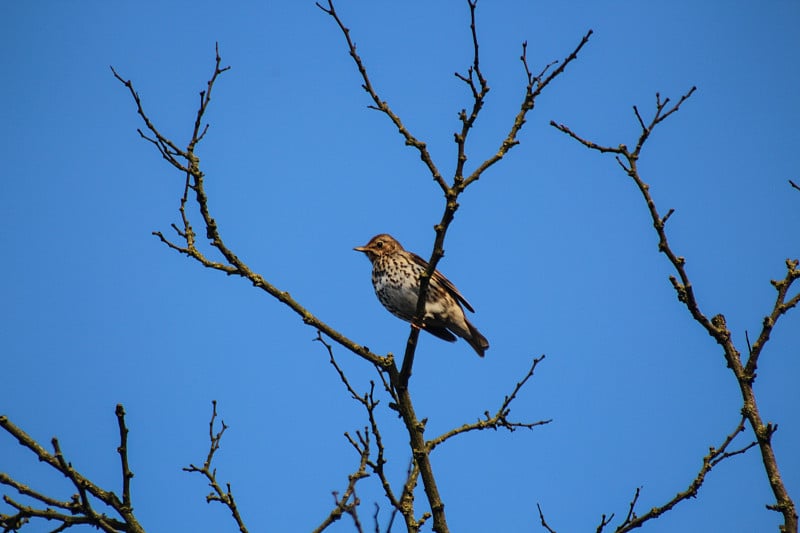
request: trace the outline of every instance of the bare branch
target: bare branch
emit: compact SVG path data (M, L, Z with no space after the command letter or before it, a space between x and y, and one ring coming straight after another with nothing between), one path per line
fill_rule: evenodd
M263 290L289 307L302 318L305 323L320 330L335 341L371 363L386 367L394 364L392 357L375 354L351 340L315 316L287 293L267 282L265 278L254 272L225 245L216 222L210 212L209 203L204 186L204 174L200 168L200 162L195 152L197 145L203 138L208 128L202 124L209 107L213 88L219 76L231 67L221 67L221 59L217 45L214 71L207 83L207 88L200 92L200 101L193 125L191 138L185 150L179 149L175 144L160 133L145 111L131 81L123 78L112 68L114 75L129 91L137 105L137 111L154 137L149 139L169 162L185 174L184 190L179 210L183 224L183 230L173 226L179 236L185 241L185 245L176 243L168 239L160 232L152 232L156 237L170 248L195 260L205 267L221 271L228 275L237 275L248 280L255 286ZM213 261L206 257L196 246L195 233L185 211L190 191L194 192L196 203L201 215L210 244L224 257L226 262Z
M786 267L786 274L782 280L770 280L777 292L776 299L771 311L762 321L762 329L757 339L749 349L749 357L745 369L745 374L754 380L760 354L779 318L796 306L800 300L800 291L787 300L787 295L793 284L800 276L800 269L798 269L798 260L787 259L785 263Z
M144 134L141 130L137 130L141 137L153 144L159 151L163 158L179 170L183 172L188 172L188 168L179 162L177 158L187 159L187 154L179 148L170 140L161 134L145 113L138 93L134 88L131 80L126 80L111 66L111 70L115 78L121 82L128 90L136 103L137 108L137 112L143 120L147 128L155 137L150 137Z
M0 525L4 532L16 531L29 522L32 517L60 523L52 532L61 531L77 525L88 525L109 533L132 531L125 523L102 514L93 516L88 516L84 514L71 515L59 512L49 508L41 509L24 505L8 496L4 496L3 501L18 511L13 515L0 514ZM75 512L84 513L80 509Z
M366 68L357 52L356 47L350 36L350 31L344 24L336 11L332 0L328 0L327 8L318 2L315 3L321 10L332 17L336 22L346 40L350 55L354 61L363 81L362 87L369 95L375 104L370 108L383 112L397 128L399 133L403 136L406 145L412 146L418 150L420 158L427 167L433 178L445 193L449 188L443 177L434 163L425 143L417 139L404 125L398 115L393 112L387 102L381 99L374 88L369 78Z
M606 526L610 524L614 517L614 513L613 513L609 516L604 515L606 514L601 515L601 519L596 529L596 533L602 533L602 532Z
M222 437L224 433L228 428L224 421L220 421L221 429L215 432L215 424L217 416L217 404L215 399L212 403L212 415L209 424L209 436L210 444L209 451L202 467L198 467L192 463L182 471L199 473L206 478L213 491L206 496L207 503L214 501L219 502L227 507L233 518L241 533L247 533L247 529L241 516L233 495L230 483L226 483L226 487L224 490L217 480L216 475L216 468L212 468L212 464L215 453L219 450Z
M688 92L684 94L674 106L667 108L667 105L670 101L669 97L662 101L659 93L656 93L656 112L648 126L645 126L635 106L634 109L639 120L642 130L633 153L638 157L644 144L652 132L655 126L663 121L671 115L679 110L680 106L695 92L696 88L694 85Z
M466 83L470 89L473 99L472 109L469 115L462 109L459 115L462 125L461 132L454 135L457 146L457 165L454 180L456 187L463 182L463 168L467 159L465 148L467 137L477 118L483 106L485 98L490 89L480 67L479 46L476 27L475 16L477 1L468 1L470 12L470 28L472 37L473 55L473 61L466 76L456 73L457 77ZM474 80L477 76L477 86Z
M413 492L419 472L417 468L409 467L408 477L399 499L395 495L385 471L384 466L387 462L383 438L375 416L375 410L379 403L374 397L375 383L371 381L369 392L362 395L358 394L350 383L344 372L335 359L332 346L323 339L319 331L317 336L314 340L321 343L328 352L330 362L336 371L351 397L363 406L367 413L370 427L365 429L365 435L369 435L370 429L375 439L376 456L374 460L368 455L366 464L373 473L377 475L386 496L394 511L402 514L408 531L419 531L425 521L424 517L418 520L414 517ZM362 453L368 448L367 443L357 442L347 432L345 436L357 452ZM394 391L384 380L384 385L390 393L394 395ZM382 377L384 373L380 367L376 367Z
M671 279L681 302L685 304L697 322L701 324L713 338L721 340L718 330L705 315L701 312L685 267L685 259L679 256L673 252L668 242L665 230L665 222L673 213L669 212L664 217L660 216L650 193L650 187L642 179L639 174L637 164L640 151L655 126L679 109L680 105L694 93L696 87L692 87L673 107L665 111L669 99L661 101L660 94L656 96L657 104L655 114L647 126L636 108L636 114L642 128L636 147L633 152L629 151L625 144L621 144L616 148L596 144L579 136L566 126L551 121L551 125L575 139L588 148L604 153L614 153L626 160L627 165L618 160L621 166L635 183L643 196L659 238L658 250L666 255L678 274L679 282L676 277Z
M200 92L200 105L196 115L193 133L187 149L188 154L193 154L196 146L202 139L209 127L206 123L201 132L201 125L211 99L212 89L218 76L226 71L230 70L230 66L221 67L221 57L219 53L219 46L217 42L215 45L215 66L214 73L207 83L207 89Z
M587 43L594 31L589 30L583 37L575 49L546 77L543 77L552 64L546 66L538 76L532 76L527 63L527 43L523 43L522 52L520 59L523 65L528 80L521 105L508 134L495 154L487 159L477 167L463 183L457 183L456 187L459 192L481 177L482 173L503 158L508 151L519 143L517 136L525 122L528 112L534 108L536 99L549 84L564 71L567 66L576 59L579 52Z
M544 528L550 533L556 533L556 531L549 526L544 517L543 512L539 503L536 504L539 516L540 522L543 528Z
M115 412L117 418L120 436L120 444L118 448L118 452L120 456L122 481L123 481L123 497L122 504L126 509L131 509L130 482L134 475L131 471L129 465L127 451L127 440L128 430L125 424L125 411L122 404L117 404Z
M635 508L640 496L641 492L641 487L637 487L633 497L629 504L628 508L628 512L625 519L623 523L628 523L632 520L636 518ZM605 515L603 515L603 522L609 523L605 521Z
M39 518L60 523L55 531L61 531L75 525L86 524L109 533L124 531L132 533L143 533L143 529L132 512L129 482L133 475L128 466L126 447L127 431L124 420L124 410L121 405L117 407L117 417L120 430L120 445L118 449L123 465L122 485L124 490L122 502L114 492L104 490L78 472L63 454L58 439L52 438L53 453L49 452L25 432L14 424L5 416L0 416L0 427L16 439L23 446L35 454L39 461L46 464L70 480L77 492L69 501L62 501L48 496L23 484L4 473L0 473L0 483L13 488L20 494L31 498L47 506L43 509L20 503L6 495L3 500L15 509L16 513L12 515L0 514L0 526L6 531L16 530L33 518ZM94 499L114 510L120 517L115 518L96 511L93 505Z
M598 151L602 153L608 153L623 154L626 149L624 145L614 148L614 147L599 145L582 137L577 134L567 126L563 124L559 124L551 120L550 125L568 135L586 147L590 149ZM628 167L622 167L627 173Z
M617 147L599 145L580 136L565 125L551 121L550 125L568 135L588 148L603 153L614 153L625 157L630 164L630 159L637 159L645 142L649 137L656 125L660 123L679 109L682 104L693 94L697 87L693 86L688 92L684 94L674 106L665 111L666 107L670 100L667 98L662 102L659 93L656 94L656 112L650 122L647 126L639 111L637 106L633 106L634 113L641 128L641 132L635 148L633 152L629 152L625 144L621 144ZM630 167L623 167L627 174L631 172Z
M348 485L340 499L337 492L333 492L335 506L330 513L317 528L313 529L314 533L320 533L333 523L337 521L345 514L350 515L358 532L362 533L363 529L358 516L357 509L360 502L355 493L356 483L361 479L369 476L366 470L370 454L370 448L369 429L365 428L363 436L359 431L356 435L359 437L360 445L353 440L348 434L344 434L360 454L360 460L358 469L353 473L348 476Z
M61 508L71 512L78 509L73 502L61 501L38 492L19 482L2 472L0 472L0 483L11 487L17 491L20 494L40 501L48 506Z
M427 444L430 450L454 436L473 431L479 431L489 429L497 430L499 428L504 428L510 431L513 431L518 428L533 429L534 427L550 423L553 420L543 420L531 423L515 422L508 420L508 416L510 413L510 405L516 397L519 392L526 383L533 375L538 364L546 357L543 355L538 358L534 358L532 365L522 380L516 384L511 394L505 397L500 407L492 417L487 410L484 414L485 418L479 419L475 422L470 424L465 424L457 428L452 429L429 441Z
M764 424L758 409L753 386L759 356L778 318L798 304L800 293L786 300L790 287L800 274L797 260L787 260L787 274L783 280L772 282L778 293L773 309L765 319L759 339L750 347L748 338L748 360L746 366L742 362L740 353L733 342L724 315L718 314L709 319L701 310L685 266L687 260L674 252L667 238L665 224L673 210L661 217L651 194L650 187L642 178L638 169L638 162L642 148L656 126L678 110L697 88L693 87L672 106L668 108L669 98L662 100L660 94L656 94L656 109L650 121L645 121L635 106L634 111L641 130L634 150L630 151L623 143L617 148L599 145L576 135L568 127L551 122L552 126L569 135L588 148L602 152L614 152L618 163L637 186L646 204L659 241L658 248L669 260L677 275L668 277L680 302L684 304L692 316L722 348L727 365L732 371L737 381L743 401L742 411L756 435L766 474L777 503L768 507L783 514L784 520L783 528L787 531L798 531L798 517L795 506L784 485L771 442L771 437L776 427L770 423Z
M676 494L673 498L663 505L652 508L641 516L636 516L635 507L640 495L640 488L636 489L634 496L629 505L629 509L624 521L614 532L623 533L641 527L644 523L657 517L670 510L682 501L695 497L703 483L707 474L718 464L728 458L744 453L749 449L755 446L757 442L753 442L738 450L728 452L727 448L736 437L744 431L746 418L743 416L735 428L724 440L718 448L710 447L707 455L703 457L702 465L699 472L686 489Z

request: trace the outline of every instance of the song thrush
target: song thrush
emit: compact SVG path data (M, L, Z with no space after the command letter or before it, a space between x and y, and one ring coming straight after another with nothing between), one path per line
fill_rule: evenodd
M373 265L372 278L373 287L379 300L386 309L403 320L413 323L419 294L420 276L428 267L428 263L416 254L406 251L391 235L381 234L374 237L364 246L353 249L365 254ZM465 339L482 358L489 347L488 341L467 319L461 304L473 313L473 308L449 280L437 270L432 275L426 297L425 313L422 323L416 325L439 338L449 342L456 342L456 336Z

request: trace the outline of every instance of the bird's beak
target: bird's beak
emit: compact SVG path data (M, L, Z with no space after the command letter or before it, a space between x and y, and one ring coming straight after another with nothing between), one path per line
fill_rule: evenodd
M362 246L358 247L354 247L353 250L356 251L364 253L367 253L367 248Z

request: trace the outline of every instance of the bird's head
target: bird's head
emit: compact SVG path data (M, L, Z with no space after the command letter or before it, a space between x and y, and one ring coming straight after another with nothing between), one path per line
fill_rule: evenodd
M372 263L379 257L391 254L403 250L401 244L388 234L379 234L372 238L366 245L354 248L355 251L363 252L368 258Z

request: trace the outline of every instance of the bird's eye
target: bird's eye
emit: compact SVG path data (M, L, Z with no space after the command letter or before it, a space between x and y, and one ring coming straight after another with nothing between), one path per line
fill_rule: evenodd
M384 241L377 241L376 246L378 248L382 248L384 243L382 242Z

